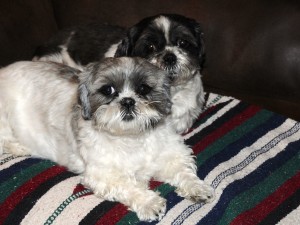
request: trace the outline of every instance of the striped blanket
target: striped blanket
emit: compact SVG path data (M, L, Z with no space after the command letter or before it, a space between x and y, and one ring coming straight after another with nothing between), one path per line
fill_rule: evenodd
M222 224L242 225L247 224L271 224L292 225L300 224L300 123L252 105L247 104L230 97L209 94L205 111L200 116L192 128L184 137L187 144L193 147L198 167L198 176L213 186L216 191L216 200L209 204L197 204L181 198L176 195L172 186L154 181L150 184L151 188L160 192L167 200L167 213L160 222L154 222L150 224L179 225L201 224L205 225ZM136 215L120 203L105 201L94 196L91 192L80 184L80 177L49 161L27 157L16 157L6 154L0 157L0 224L14 225L19 224L31 225L44 224L81 224L85 225L92 224L149 224L137 220Z

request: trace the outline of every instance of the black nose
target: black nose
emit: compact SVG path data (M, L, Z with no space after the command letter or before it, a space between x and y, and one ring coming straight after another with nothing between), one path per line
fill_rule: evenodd
M170 66L174 66L176 64L177 60L177 58L175 54L171 53L167 53L163 58L164 61L166 65Z
M129 109L135 105L135 100L132 98L127 97L123 98L120 102L120 104L128 109Z

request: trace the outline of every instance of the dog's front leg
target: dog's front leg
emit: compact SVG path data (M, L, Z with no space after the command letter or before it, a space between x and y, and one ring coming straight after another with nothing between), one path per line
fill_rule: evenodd
M182 133L187 132L201 112L204 104L204 94L200 75L196 75L195 77L184 86L180 88L176 88L170 89L174 91L172 98L172 112L169 118L176 132L181 134Z
M177 147L175 146L170 153L165 155L161 160L160 167L161 167L156 177L160 181L168 183L176 187L176 193L180 196L195 202L211 202L214 198L214 191L212 187L207 184L203 181L199 179L196 173L196 167L193 156L185 153L191 151L180 151L178 152L176 148L187 148L186 146L178 144Z
M137 181L124 176L120 176L120 172L114 173L116 172L101 171L101 172L94 170L97 168L87 168L83 178L83 184L91 188L95 195L109 201L117 201L129 207L129 209L135 212L140 220L145 221L149 221L160 220L165 213L166 209L166 200L158 195L159 193L149 190L147 182L140 183Z

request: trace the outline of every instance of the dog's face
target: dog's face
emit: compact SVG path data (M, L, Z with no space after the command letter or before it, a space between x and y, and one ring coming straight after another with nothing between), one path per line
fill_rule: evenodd
M165 14L147 18L146 18L131 28L129 30L126 38L122 40L121 44L119 45L115 55L116 57L123 56L136 56L144 58L150 62L169 72L169 76L174 83L184 83L190 79L196 72L200 70L204 59L204 54L203 35L199 25L195 20L187 18L183 16L171 14Z
M171 112L171 103L169 95L170 87L168 80L167 73L159 68L140 58L132 58L123 57L119 58L107 58L99 63L93 63L89 65L80 77L81 81L79 88L79 95L83 118L87 120L91 120L96 128L104 130L116 135L129 134L137 134L153 127L157 124Z

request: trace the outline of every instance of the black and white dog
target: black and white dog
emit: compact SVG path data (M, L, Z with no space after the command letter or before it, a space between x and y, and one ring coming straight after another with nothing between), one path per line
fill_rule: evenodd
M182 133L188 130L201 111L204 103L204 98L203 87L200 73L204 58L204 54L203 33L198 23L194 20L181 15L171 14L162 14L143 19L127 31L120 27L106 25L92 24L82 27L78 27L65 30L60 33L44 45L39 47L35 54L34 61L52 61L62 63L83 70L88 63L98 61L104 57L119 57L123 56L136 57L141 57L146 59L153 64L167 71L172 82L171 95L173 105L171 114L169 118L177 133Z

